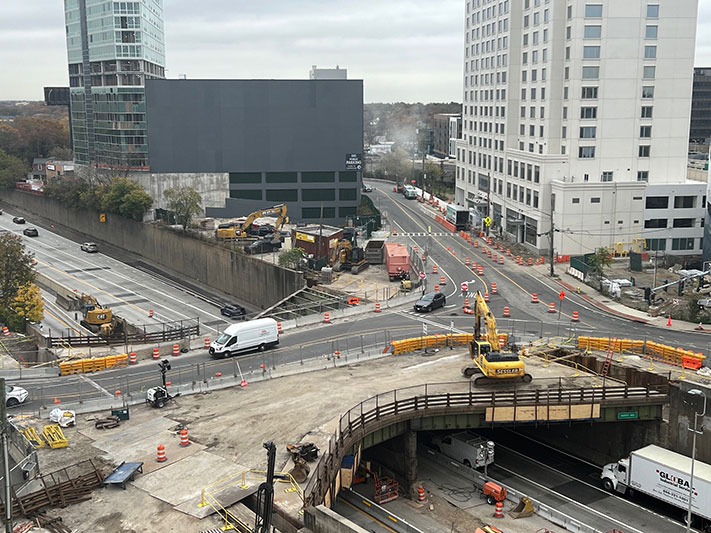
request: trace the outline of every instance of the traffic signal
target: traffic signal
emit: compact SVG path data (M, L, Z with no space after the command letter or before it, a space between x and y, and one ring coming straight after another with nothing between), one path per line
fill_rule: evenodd
M684 281L680 281L678 285L678 296L682 296L683 295L684 287Z

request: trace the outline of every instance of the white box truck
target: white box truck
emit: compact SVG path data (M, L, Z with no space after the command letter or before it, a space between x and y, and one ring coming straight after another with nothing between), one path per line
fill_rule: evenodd
M494 462L494 443L483 438L469 431L463 431L454 434L443 436L435 436L432 440L432 447L446 456L459 462L470 468L482 468Z
M607 465L602 470L601 477L604 488L610 491L616 491L623 494L628 491L638 491L665 502L681 509L680 518L685 520L688 508L691 458L654 445L650 445L632 452L629 457ZM692 514L711 522L711 465L695 460L693 485Z
M262 351L267 348L277 345L279 342L278 326L276 320L269 318L264 318L231 325L215 340L211 344L209 350L210 355L215 358L222 358L236 355L237 353L256 348Z

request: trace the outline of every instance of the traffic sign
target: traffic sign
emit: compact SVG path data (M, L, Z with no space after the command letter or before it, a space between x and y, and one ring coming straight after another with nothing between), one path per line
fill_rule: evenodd
M487 227L491 225L492 220L491 218L487 216L484 220L485 224Z
M559 294L560 301L561 299L562 301L565 297L565 293L562 289Z
M420 280L424 280L426 277L426 276L425 272L420 272L419 274L419 278Z
M462 282L461 285L461 291L465 293L468 292L468 283L466 282Z
M639 415L638 416L638 412L619 412L617 415L617 419L620 420L638 419Z
M359 171L363 169L362 162L362 154L358 153L350 153L346 154L345 161L345 166L346 170L354 170Z

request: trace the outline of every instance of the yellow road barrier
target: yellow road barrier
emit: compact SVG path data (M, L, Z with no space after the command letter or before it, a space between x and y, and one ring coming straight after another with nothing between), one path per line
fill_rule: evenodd
M71 361L61 362L59 365L60 375L65 375L94 372L100 370L109 369L127 366L128 360L128 355L124 352L123 354L113 355L88 359L82 359Z
M577 345L579 349L590 350L607 351L611 344L613 350L619 352L625 351L644 355L651 359L656 359L672 365L680 366L684 368L697 369L701 367L706 356L699 352L674 347L656 342L631 339L612 339L604 337L588 337L580 336Z

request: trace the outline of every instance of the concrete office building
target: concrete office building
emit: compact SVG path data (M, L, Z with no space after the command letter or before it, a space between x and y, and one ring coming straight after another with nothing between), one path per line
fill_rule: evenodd
M101 0L64 0L69 76L71 129L75 162L102 168L148 170L145 99L144 84L147 79L164 77L165 60L162 0L123 1Z
M243 217L256 209L286 203L291 221L318 222L337 225L356 215L361 193L363 138L363 80L150 80L146 85L150 153L151 183L144 184L155 199L163 186L191 185L203 194L207 217Z
M452 114L443 113L433 115L434 129L434 155L441 158L456 157L456 141L461 138L461 123L462 117L461 113L457 114Z
M554 249L561 254L588 253L601 246L616 248L616 243L629 243L644 235L646 197L657 195L647 191L647 185L685 185L698 0L502 0L466 0L465 7L463 134L457 145L456 201L471 208L476 222L490 212L495 232L504 232L542 254L549 249L548 232L554 223ZM698 251L699 239L695 239L694 251ZM695 195L673 192L681 196Z

